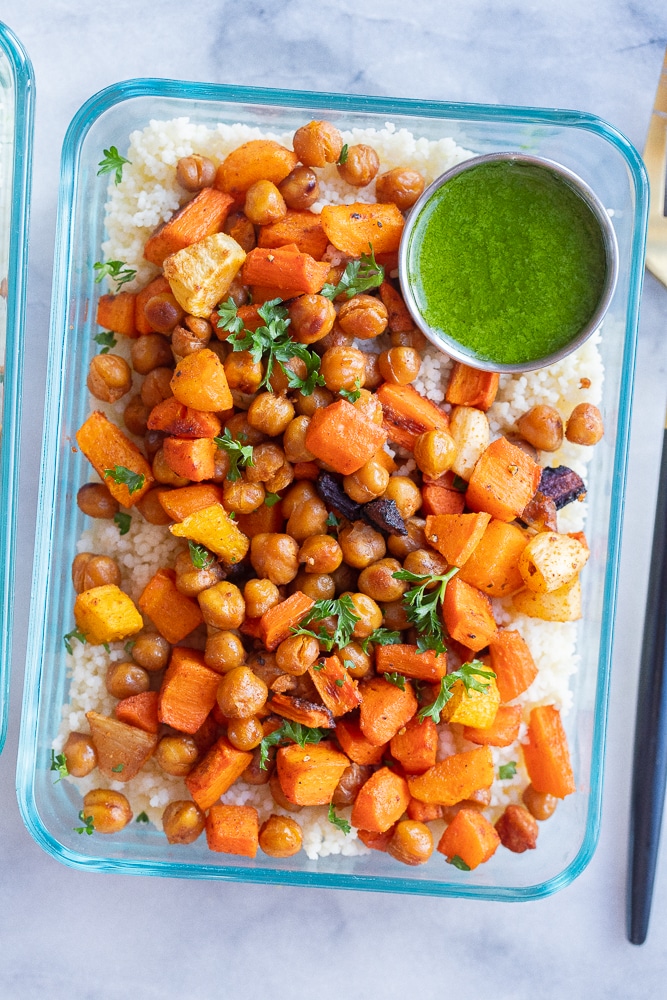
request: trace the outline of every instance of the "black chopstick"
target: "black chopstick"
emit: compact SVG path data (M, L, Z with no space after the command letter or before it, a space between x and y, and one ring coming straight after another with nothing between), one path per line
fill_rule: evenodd
M639 675L630 817L627 930L628 939L635 944L642 944L646 938L650 914L667 777L667 425L664 432L644 628L644 633Z

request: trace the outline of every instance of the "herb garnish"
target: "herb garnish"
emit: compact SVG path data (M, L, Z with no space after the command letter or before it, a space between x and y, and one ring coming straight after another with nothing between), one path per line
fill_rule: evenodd
M63 639L67 653L72 654L73 652L72 646L70 640L74 639L78 640L82 644L86 644L86 637L84 633L77 629L73 629L73 630L64 635Z
M113 519L119 530L120 535L124 535L129 532L132 518L129 514L122 512L117 512Z
M85 817L82 809L78 815L79 820L85 825L73 828L79 835L85 833L91 836L95 828L94 827L93 816Z
M133 648L136 644L136 640L128 640L124 646L124 650L126 655L130 656Z
M192 564L195 569L206 569L210 567L214 561L213 555L204 547L188 539L188 544L190 556Z
M279 494L273 493L266 493L264 503L266 506L271 507L278 503L282 499Z
M467 491L468 485L465 479L455 474L452 481L453 488L459 492L465 493Z
M328 819L336 828L340 830L347 836L351 831L351 824L345 819L337 815L333 802L329 803L328 815Z
M400 689L400 690L405 691L405 676L395 672L393 673L384 673L383 676L386 681L392 684Z
M265 770L268 759L269 748L284 743L294 742L303 748L308 744L316 744L329 735L327 730L312 727L308 727L290 720L284 720L278 728L263 738L260 744L260 769Z
M357 294L380 286L384 279L384 267L376 262L372 245L369 244L370 254L362 254L359 260L349 261L339 281L335 286L330 283L326 283L321 290L320 294L332 300L341 294L345 293L346 297L350 298Z
M333 512L329 512L329 513L325 522L326 526L335 528L340 527L341 521Z
M98 164L99 169L96 176L114 172L115 176L114 184L118 185L122 178L123 165L132 162L120 155L116 147L112 145L109 149L103 149L104 158Z
M93 266L97 274L94 281L98 283L102 281L104 277L107 277L116 283L116 292L124 284L133 280L137 271L130 268L122 261L110 261L106 262L96 262Z
M115 347L117 342L113 331L104 331L99 333L93 338L96 343L102 346L102 348L99 353L102 354L107 354L111 348Z
M227 453L230 463L230 468L226 478L230 481L236 481L241 478L241 473L239 467L253 466L253 445L243 445L232 436L229 428L225 428L223 435L214 438L216 445Z
M126 485L130 495L142 489L145 482L145 478L144 474L138 474L126 467L121 465L116 465L111 469L104 470L104 479L110 478L117 484Z
M119 763L119 764L111 768L112 772L117 773L121 773L124 769L124 765L123 763Z
M404 594L403 601L406 606L408 619L419 633L417 645L421 651L431 649L438 653L446 652L443 627L438 610L444 598L447 583L458 571L458 567L453 567L445 575L437 576L415 574L403 569L394 573L394 578L419 584ZM434 584L440 584L432 590L426 591Z
M139 823L147 823L149 822L149 818L144 810L136 817L136 822Z
M66 758L63 752L57 755L53 749L51 751L51 761L50 770L58 772L59 776L53 784L56 784L69 774Z
M471 869L469 865L458 855L454 855L452 858L448 859L448 863L452 865L458 869L464 871L470 871Z
M342 648L349 643L359 618L356 613L354 603L350 595L342 595L337 599L325 599L317 601L308 613L301 621L298 627L292 629L294 634L302 634L315 637L326 650L330 651L335 646ZM303 627L309 624L321 621L329 617L336 617L336 623L333 636L328 633L324 626L320 626L316 632Z
M353 390L347 390L344 388L339 389L339 395L351 403L355 403L360 398L361 392L360 380L358 377L355 381Z
M362 640L360 644L364 653L369 653L369 644L373 643L377 645L389 645L401 643L401 632L389 630L381 627L372 632L369 636Z
M342 147L339 157L336 164L343 165L347 162L348 157L349 147L346 142Z
M517 765L515 761L511 761L506 764L499 766L498 774L501 780L507 780L513 778L517 771Z
M440 721L440 715L445 705L452 697L452 688L458 680L462 681L467 694L472 690L484 693L489 683L496 676L493 671L486 669L485 665L479 660L474 660L470 662L463 663L459 669L448 674L440 680L440 690L436 699L433 703L422 708L417 715L421 722L429 716L437 725ZM483 683L478 678L485 678L487 683Z

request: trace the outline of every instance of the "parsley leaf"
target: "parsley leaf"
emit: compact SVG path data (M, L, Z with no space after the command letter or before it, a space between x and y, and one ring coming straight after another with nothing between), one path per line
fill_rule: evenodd
M66 758L63 752L57 755L53 749L51 751L51 761L50 770L58 772L59 776L53 784L56 784L69 774Z
M97 176L109 173L115 173L115 179L114 183L118 185L122 178L123 165L132 162L120 155L116 147L112 145L109 149L103 149L104 158L98 164Z
M123 763L119 763L119 764L111 768L112 772L117 773L121 773L124 769L124 765Z
M244 330L244 326L243 319L238 316L236 304L230 296L226 301L219 304L217 308L218 318L217 327L233 334L241 334Z
M136 640L128 640L124 646L124 650L127 656L131 656L133 647L136 645Z
M442 710L452 696L452 688L457 681L461 680L467 693L472 690L480 692L484 692L490 680L496 677L494 672L487 669L481 661L475 660L462 664L459 669L448 674L441 679L439 692L435 701L421 709L417 715L421 722L428 717L432 718L435 723L439 723ZM479 678L485 678L486 682L482 682Z
M85 817L82 809L78 815L79 820L85 825L73 828L79 835L85 833L91 836L94 831L94 824L92 816Z
M348 157L349 147L346 142L342 147L337 163L343 166L347 161Z
M145 475L132 472L128 467L116 465L111 469L104 470L104 478L111 478L115 483L126 485L130 495L142 489L145 482Z
M349 261L339 281L335 286L330 283L326 283L321 290L320 294L332 300L344 292L348 299L357 294L380 286L384 279L384 267L376 262L372 246L369 242L370 254L362 254L360 259Z
M136 270L130 268L122 261L110 261L106 262L96 262L93 266L97 274L94 281L98 283L102 281L105 276L116 283L116 292L124 284L133 280L136 274Z
M326 526L335 528L340 527L341 521L333 512L329 512L329 513L325 522Z
M339 389L339 395L351 403L355 403L360 398L361 392L360 380L358 377L355 381L353 390L347 390L344 388Z
M405 676L395 672L393 673L384 673L383 676L386 681L398 687L400 690L405 691Z
M204 547L188 539L188 544L190 556L192 564L195 569L206 569L210 567L214 561L213 555Z
M260 744L260 769L265 770L268 758L269 747L291 742L296 743L303 748L308 744L316 744L329 735L327 730L305 726L290 720L283 720L282 724L274 731L263 738Z
M500 766L498 772L500 780L509 780L517 773L517 765L515 761L511 761L506 764Z
M417 586L407 591L402 598L406 607L408 620L419 631L418 646L421 651L432 648L437 654L446 652L443 627L438 608L444 598L447 583L458 571L458 567L453 567L445 575L437 576L415 574L403 569L394 573L394 578L418 584ZM433 584L440 585L426 592Z
M340 830L347 836L351 831L351 824L346 820L344 818L337 815L333 802L329 803L328 815L328 819L336 828Z
M452 481L453 488L458 491L463 493L467 492L468 484L465 479L455 474Z
M369 644L373 643L379 645L384 645L401 644L401 632L386 629L381 627L375 630L367 637L360 642L364 654L369 652Z
M273 493L267 493L265 496L264 503L267 507L271 507L280 502L282 498L281 498L279 494Z
M70 640L74 639L78 640L82 644L86 644L86 637L84 633L77 629L74 629L63 636L66 651L70 654L74 653L72 647Z
M117 512L113 519L119 530L120 535L124 535L129 532L132 518L129 514L122 512Z
M226 478L230 481L236 481L241 478L241 473L239 467L253 466L253 445L243 445L232 436L229 428L225 428L223 435L214 438L216 445L227 453L230 461L230 468Z
M448 859L448 863L452 865L458 869L464 871L471 871L470 867L459 855L455 855Z
M107 354L111 348L115 347L117 342L113 331L104 331L99 333L93 338L96 343L102 347L100 354Z
M299 390L303 396L311 395L316 387L325 385L325 378L320 372L321 359L315 352L300 344L290 342L289 346L279 347L276 352L276 358L281 364L288 380L289 388ZM303 361L306 367L306 374L304 378L282 362L289 361L291 357L298 357Z
M337 599L325 599L317 601L308 613L301 621L298 627L291 629L295 635L303 634L315 637L326 650L330 651L335 646L342 648L349 643L359 618L356 613L354 603L350 595L343 595ZM330 616L337 619L332 637L324 626L320 626L316 632L306 629L306 625L322 621Z
M149 823L149 818L144 810L136 818L136 823Z

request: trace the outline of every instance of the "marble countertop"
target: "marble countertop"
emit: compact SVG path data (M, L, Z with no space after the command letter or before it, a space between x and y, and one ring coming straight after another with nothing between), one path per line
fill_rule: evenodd
M667 961L667 833L663 839L649 939L640 949L626 942L624 913L629 791L638 662L665 403L667 290L648 274L644 285L609 722L602 827L598 849L586 871L569 887L543 901L509 904L91 874L65 868L38 849L20 820L14 789L40 449L60 148L69 121L81 104L97 90L125 78L151 76L346 93L580 109L606 118L642 149L667 39L667 12L663 0L563 0L558 4L520 0L508 6L489 0L353 3L348 0L244 0L198 0L197 4L119 0L103 6L79 0L4 0L1 16L24 43L34 65L37 88L19 520L10 726L0 768L0 998L64 1000L239 997L402 998L477 997L491 991L498 1000L559 999L567 996L637 1000L663 995Z

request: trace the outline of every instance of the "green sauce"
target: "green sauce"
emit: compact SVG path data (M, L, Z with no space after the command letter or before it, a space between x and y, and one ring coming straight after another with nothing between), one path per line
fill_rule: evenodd
M605 248L599 222L582 197L557 175L540 166L508 160L481 164L455 176L434 193L419 214L410 238L407 269L418 309L430 326L482 359L507 364L520 364L543 358L566 346L589 321L600 299L606 275Z

